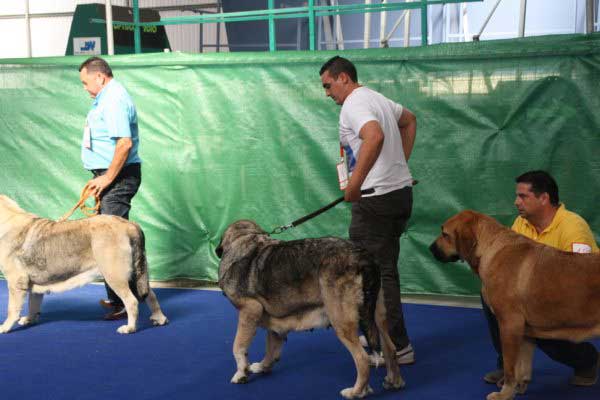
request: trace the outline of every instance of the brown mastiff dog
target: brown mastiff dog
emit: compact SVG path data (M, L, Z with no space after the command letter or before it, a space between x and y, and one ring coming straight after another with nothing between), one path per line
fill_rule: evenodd
M600 335L600 254L579 254L566 252L538 243L503 226L489 216L472 211L464 211L448 219L442 226L442 234L430 245L430 250L437 259L443 262L466 261L482 281L482 292L484 299L494 312L499 324L504 365L504 384L500 392L489 393L487 400L505 400L514 398L516 388L525 388L531 377L534 345L530 338L562 339L578 342Z

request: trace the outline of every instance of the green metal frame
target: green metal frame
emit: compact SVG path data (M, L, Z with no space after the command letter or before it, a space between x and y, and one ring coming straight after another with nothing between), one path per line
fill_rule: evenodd
M268 9L248 11L164 18L159 21L151 22L139 22L139 0L133 0L133 22L113 21L113 25L123 25L134 26L135 53L141 53L141 38L140 31L141 27L148 26L219 23L268 20L269 24L269 51L276 51L275 26L275 20L279 19L302 18L309 18L309 50L315 50L315 17L362 13L417 9L421 9L422 45L428 45L428 22L427 7L431 5L441 5L449 3L480 2L484 0L423 0L400 3L387 3L314 6L314 0L307 0L307 7L274 8L274 0L268 0ZM104 19L91 19L91 23L106 23Z

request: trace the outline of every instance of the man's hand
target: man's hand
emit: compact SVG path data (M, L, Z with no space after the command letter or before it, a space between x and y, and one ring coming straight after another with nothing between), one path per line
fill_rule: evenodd
M125 164L132 146L132 140L128 137L122 137L117 140L113 159L107 170L104 174L93 179L88 182L88 186L91 192L92 193L98 196L116 179Z
M344 200L347 202L353 202L358 201L361 197L361 190L360 185L353 185L352 179L351 179L346 189L345 188Z
M113 182L105 175L101 175L91 180L87 183L89 189L91 193L97 195L95 196L100 196L100 194Z

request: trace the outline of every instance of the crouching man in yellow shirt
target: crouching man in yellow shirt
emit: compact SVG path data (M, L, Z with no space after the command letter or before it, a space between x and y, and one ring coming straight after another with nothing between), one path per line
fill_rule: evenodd
M566 251L582 253L599 252L593 233L584 219L575 213L567 210L564 205L559 202L558 187L553 177L544 171L529 171L516 178L516 194L515 205L519 213L511 228L515 231L538 242ZM536 339L537 346L552 359L573 368L574 375L569 382L574 385L581 386L590 386L596 383L600 366L600 357L594 345L588 342L578 343L562 340ZM503 364L498 324L494 315L482 298L482 303L494 347L498 353L497 364L497 369L484 375L484 380L489 383L501 385L503 378Z

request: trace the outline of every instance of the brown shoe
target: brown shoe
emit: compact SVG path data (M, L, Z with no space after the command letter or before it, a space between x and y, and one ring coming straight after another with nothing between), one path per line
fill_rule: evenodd
M502 382L503 384L504 373L503 369L498 369L487 373L484 375L483 379L486 383L493 384L498 384L498 382Z
M114 310L106 314L102 319L110 321L123 319L127 318L127 313L124 307L122 306L117 306L112 308Z
M117 306L109 299L101 299L99 302L100 305L104 308L108 309L112 309Z

